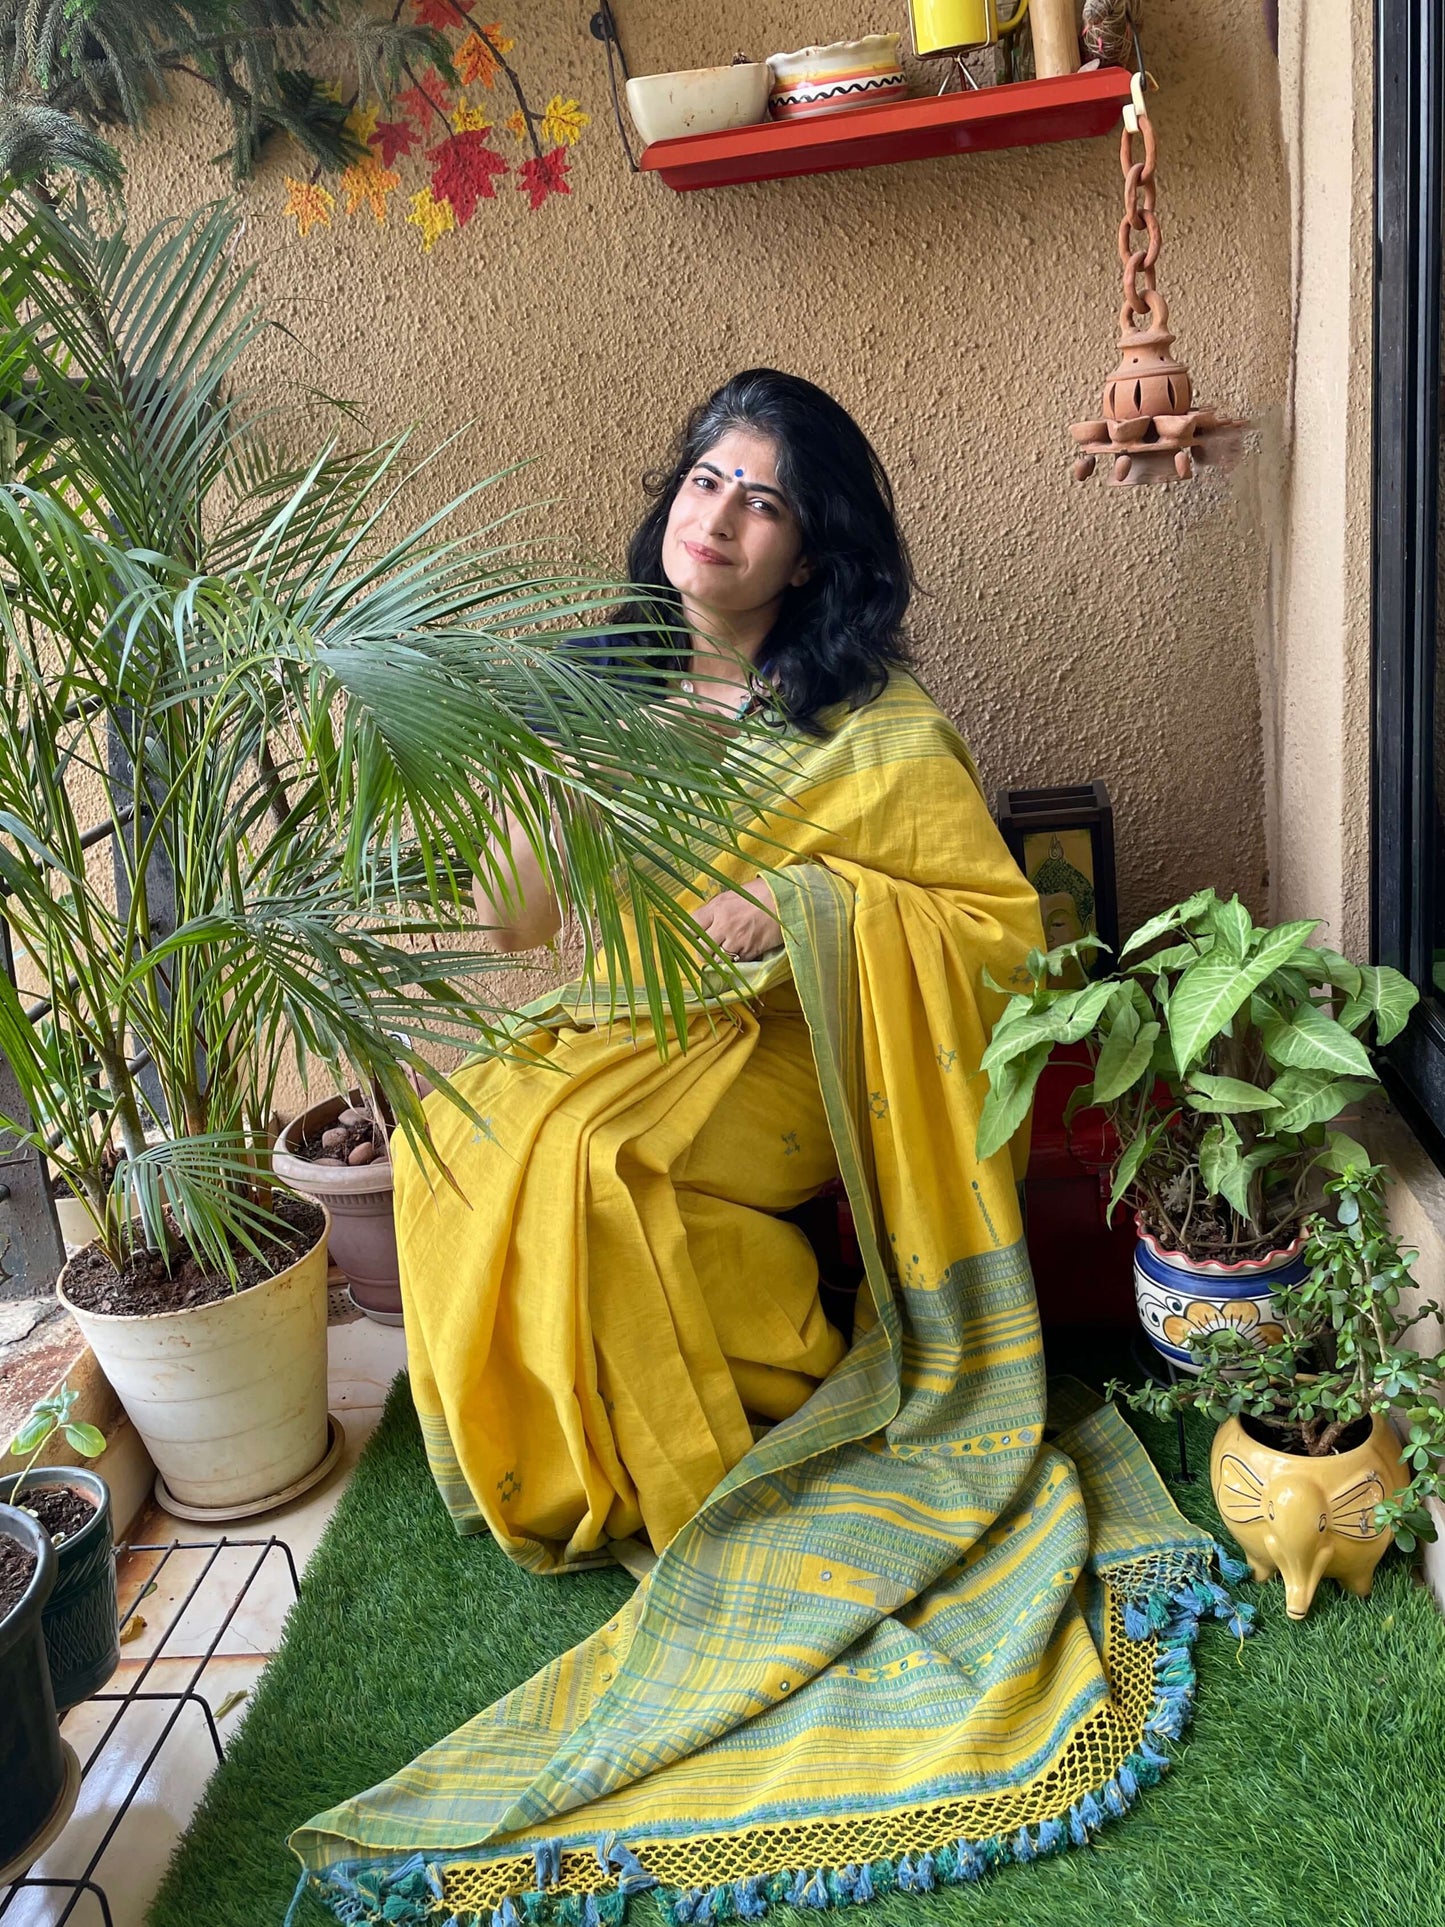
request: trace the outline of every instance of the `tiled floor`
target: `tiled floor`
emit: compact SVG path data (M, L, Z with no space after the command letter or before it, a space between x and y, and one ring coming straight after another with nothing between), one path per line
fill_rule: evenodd
M175 1518L153 1506L131 1535L132 1541L154 1543L279 1538L289 1546L299 1571L309 1557L379 1416L392 1380L405 1363L403 1332L359 1317L329 1329L329 1404L347 1434L340 1463L319 1488L264 1518L212 1529ZM107 1893L113 1927L140 1927L179 1834L193 1810L216 1759L201 1709L188 1704L160 1748L131 1807L120 1822L94 1876ZM274 1551L267 1555L196 1687L215 1715L223 1745L245 1717L245 1695L276 1645L293 1592L285 1559ZM171 1705L136 1703L127 1708L82 1787L76 1811L60 1840L30 1869L30 1878L75 1876L115 1818L137 1766L151 1754ZM146 1682L149 1689L180 1690L194 1671L258 1554L227 1550L218 1555ZM108 1690L123 1693L155 1649L156 1639L211 1555L174 1554L151 1591L137 1602L145 1628L123 1646L121 1668ZM4 1927L53 1927L71 1900L70 1891L21 1888L3 1915ZM93 1701L67 1714L62 1731L85 1762L117 1709ZM156 1557L132 1553L119 1569L121 1615L139 1598L157 1564ZM93 1895L82 1895L69 1917L80 1927L100 1927L101 1911Z

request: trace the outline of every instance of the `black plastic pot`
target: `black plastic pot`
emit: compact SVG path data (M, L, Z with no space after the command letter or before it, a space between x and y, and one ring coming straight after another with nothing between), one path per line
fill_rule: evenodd
M87 1525L55 1547L59 1571L42 1619L55 1703L61 1713L100 1690L120 1663L110 1492L105 1480L85 1467L38 1468L25 1475L19 1502L23 1507L39 1488L61 1486L80 1492L95 1508ZM0 1479L0 1504L14 1505L15 1475Z
M18 1859L28 1844L43 1832L64 1793L66 1772L43 1635L42 1614L56 1580L57 1556L51 1541L32 1515L0 1504L0 1533L15 1539L37 1556L37 1564L26 1592L0 1623L0 1776L0 1867Z

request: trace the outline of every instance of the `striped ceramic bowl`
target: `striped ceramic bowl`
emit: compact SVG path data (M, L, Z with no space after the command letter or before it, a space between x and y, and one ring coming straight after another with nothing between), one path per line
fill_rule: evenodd
M771 73L770 113L775 120L796 120L905 97L908 88L898 60L900 34L889 33L771 56L767 63Z

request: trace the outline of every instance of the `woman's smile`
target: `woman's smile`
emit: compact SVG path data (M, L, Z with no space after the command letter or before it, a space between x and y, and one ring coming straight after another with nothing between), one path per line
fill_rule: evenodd
M685 474L670 507L662 545L662 564L667 580L680 595L687 619L697 633L722 636L749 656L756 655L776 619L786 591L807 581L811 568L803 553L800 523L778 477L778 445L768 437L748 428L732 427L704 449Z

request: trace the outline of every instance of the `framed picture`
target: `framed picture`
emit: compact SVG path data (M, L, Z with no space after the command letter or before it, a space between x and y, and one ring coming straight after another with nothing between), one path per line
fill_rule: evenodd
M1118 945L1112 806L1103 780L1087 784L1041 789L1000 790L995 808L998 826L1021 869L1039 894L1047 949L1096 934L1110 949L1094 953L1086 974L1092 977L1110 972ZM1085 971L1076 969L1058 981L1084 981Z

